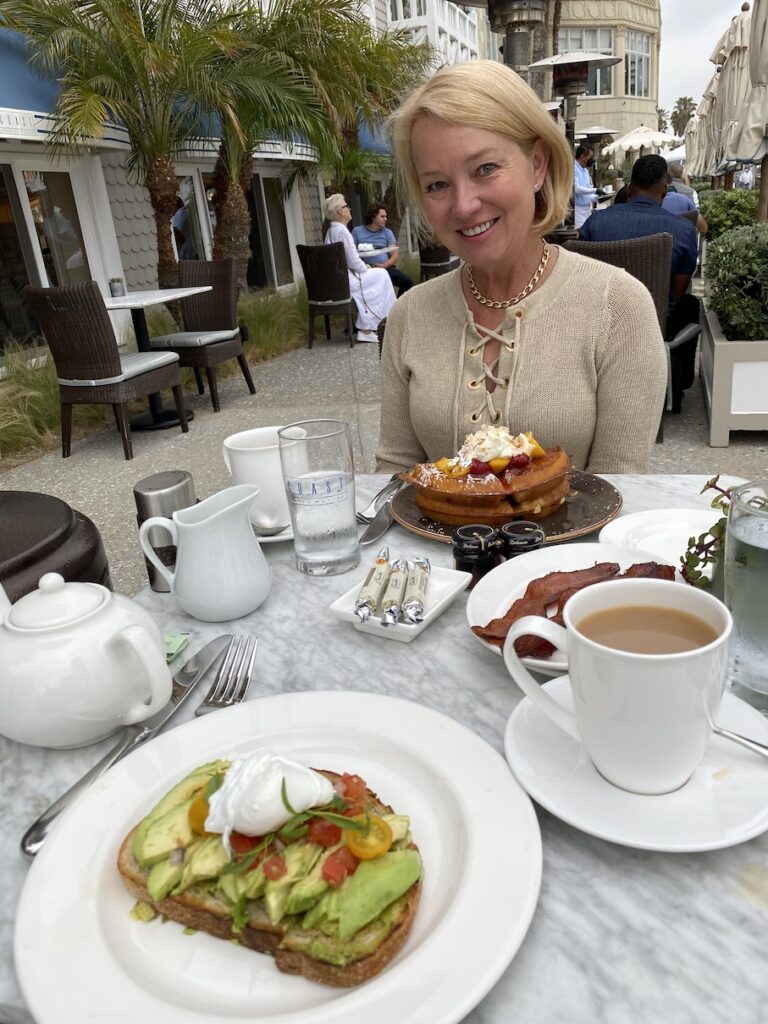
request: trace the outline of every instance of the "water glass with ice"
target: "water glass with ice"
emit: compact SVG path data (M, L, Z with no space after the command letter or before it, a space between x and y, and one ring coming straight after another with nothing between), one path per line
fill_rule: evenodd
M768 711L768 481L754 481L732 490L725 541L725 599L735 622L731 649L730 686L735 695L763 711Z
M296 563L298 570L311 575L333 575L343 573L357 566L361 562L355 513L353 457L349 425L342 421L325 419L304 421L282 427L278 433L281 463L293 529Z

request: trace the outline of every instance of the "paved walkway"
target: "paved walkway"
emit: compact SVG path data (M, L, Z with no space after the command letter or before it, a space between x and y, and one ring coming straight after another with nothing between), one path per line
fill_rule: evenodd
M116 591L132 595L146 583L146 573L138 542L132 487L135 482L159 470L186 469L192 474L198 497L206 497L230 482L221 455L222 440L230 434L251 427L285 423L306 418L331 417L345 420L352 424L356 467L359 472L373 472L379 417L379 366L377 345L360 344L350 349L344 340L316 341L313 350L299 349L253 369L257 395L250 397L240 375L221 381L222 412L213 414L208 396L188 395L187 405L196 413L187 436L176 430L133 434L134 460L125 462L117 432L106 428L73 442L71 458L62 460L59 449L0 475L0 489L30 490L56 495L92 519L102 534ZM665 414L665 441L653 449L650 472L709 474L725 472L751 479L768 478L768 433L734 433L729 448L709 448L707 418L698 381L686 394L682 415Z

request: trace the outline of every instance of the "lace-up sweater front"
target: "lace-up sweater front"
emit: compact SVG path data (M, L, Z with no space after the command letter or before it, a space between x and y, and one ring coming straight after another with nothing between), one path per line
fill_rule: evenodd
M646 473L650 451L659 424L667 381L667 361L653 301L645 286L622 270L560 248L558 262L544 283L521 303L505 311L503 323L494 331L476 326L461 289L460 269L418 286L400 298L388 317L382 360L381 421L376 470L390 473L455 454L466 436L484 423L504 424L513 434L530 430L543 446L563 445L576 468L605 473ZM487 367L483 358L486 341L494 336L501 339L500 355L494 366ZM484 385L488 376L497 383L491 394Z

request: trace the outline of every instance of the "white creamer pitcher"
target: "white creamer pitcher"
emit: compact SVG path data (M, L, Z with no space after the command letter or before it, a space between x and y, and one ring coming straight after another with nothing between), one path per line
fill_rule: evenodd
M139 533L140 542L146 556L168 582L171 592L183 610L197 619L214 622L239 618L257 609L267 596L271 585L271 572L250 524L249 509L259 492L259 486L244 484L225 489L191 507L173 512L172 518L151 517L141 525ZM161 527L168 531L177 550L175 573L163 565L151 545L148 534L153 527Z

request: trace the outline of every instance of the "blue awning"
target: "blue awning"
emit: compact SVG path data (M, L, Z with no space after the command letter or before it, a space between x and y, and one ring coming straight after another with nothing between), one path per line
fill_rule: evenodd
M29 65L24 38L21 34L0 29L0 66L3 70L0 80L0 107L49 115L55 107L58 93L57 83L53 80L39 77Z
M359 145L362 150L376 153L384 155L390 155L392 151L385 131L383 127L378 128L372 133L364 123L360 127L358 133Z

